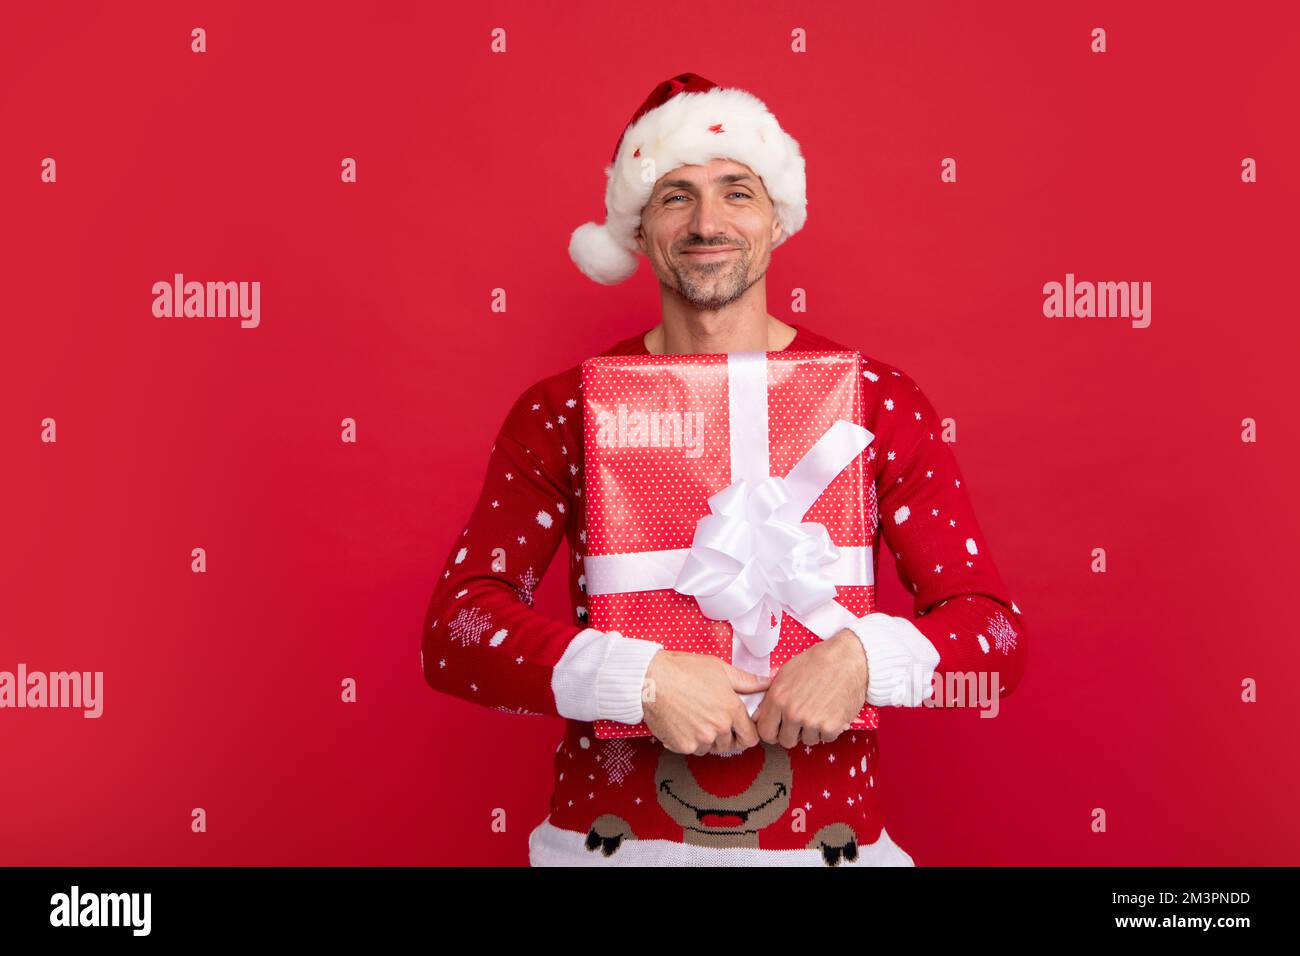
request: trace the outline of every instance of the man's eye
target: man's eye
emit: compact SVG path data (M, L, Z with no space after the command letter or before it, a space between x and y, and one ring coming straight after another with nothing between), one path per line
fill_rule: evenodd
M680 198L688 198L683 194L675 194L665 198L664 202L666 204L670 203L673 199ZM739 196L743 198L752 198L749 194L742 191L734 191L727 196Z

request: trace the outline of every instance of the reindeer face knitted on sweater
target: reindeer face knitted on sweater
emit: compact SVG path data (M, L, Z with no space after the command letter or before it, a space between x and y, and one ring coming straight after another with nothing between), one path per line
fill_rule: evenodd
M788 811L793 781L789 753L779 745L762 743L739 753L726 755L688 756L664 750L659 760L655 777L655 788L660 808L681 827L683 844L714 848L735 847L758 848L760 831L780 821ZM849 821L823 825L805 846L820 853L827 866L857 859L857 835ZM632 825L620 816L608 813L600 815L588 830L585 848L608 857L617 852L624 842L638 839ZM734 792L743 781L749 781L743 790Z

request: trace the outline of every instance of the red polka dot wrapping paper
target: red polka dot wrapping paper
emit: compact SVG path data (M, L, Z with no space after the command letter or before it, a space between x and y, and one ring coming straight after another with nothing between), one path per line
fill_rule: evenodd
M724 354L596 356L582 364L587 557L691 548L698 520L710 512L708 499L731 483L731 415L753 415L753 409L730 408L728 355ZM766 357L769 474L784 477L837 420L863 425L862 356L854 351L768 351ZM602 630L616 630L626 638L655 640L670 650L710 654L732 661L732 624L706 617L693 596L667 588L587 595L589 625ZM859 617L875 609L875 516L865 512L875 501L867 492L867 455L859 454L832 480L802 519L823 524L836 547L871 547L867 585L837 584L835 600ZM770 656L770 672L821 639L788 612L782 616L779 640ZM598 738L651 736L646 725L597 719L593 731ZM867 704L849 726L873 730L879 725L876 709Z

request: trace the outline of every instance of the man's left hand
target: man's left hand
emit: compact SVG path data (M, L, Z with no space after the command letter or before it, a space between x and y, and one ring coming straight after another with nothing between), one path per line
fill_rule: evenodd
M827 640L818 642L781 665L753 716L760 738L767 743L779 743L788 749L801 742L810 745L835 740L858 714L865 702L869 676L867 657L859 637L850 629L843 629Z

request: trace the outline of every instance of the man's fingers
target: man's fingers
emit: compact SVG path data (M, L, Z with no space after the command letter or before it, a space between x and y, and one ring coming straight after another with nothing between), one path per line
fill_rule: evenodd
M728 729L727 731L718 735L713 742L712 753L724 753L733 751L737 748L733 729Z
M789 749L795 746L799 743L801 734L803 729L802 725L783 717L780 729L778 735L778 739L782 746Z
M772 680L771 676L761 676L742 670L724 662L732 688L738 693L746 694L767 690Z
M765 742L774 744L778 742L778 734L781 716L778 708L772 704L770 698L766 697L755 711L755 725L758 736Z
M737 745L742 748L747 748L758 744L758 734L756 726L743 701L737 698L733 710L733 730Z
M735 734L737 742L740 747L745 749L757 745L759 738L757 730L753 722L746 718L745 723L737 728Z

